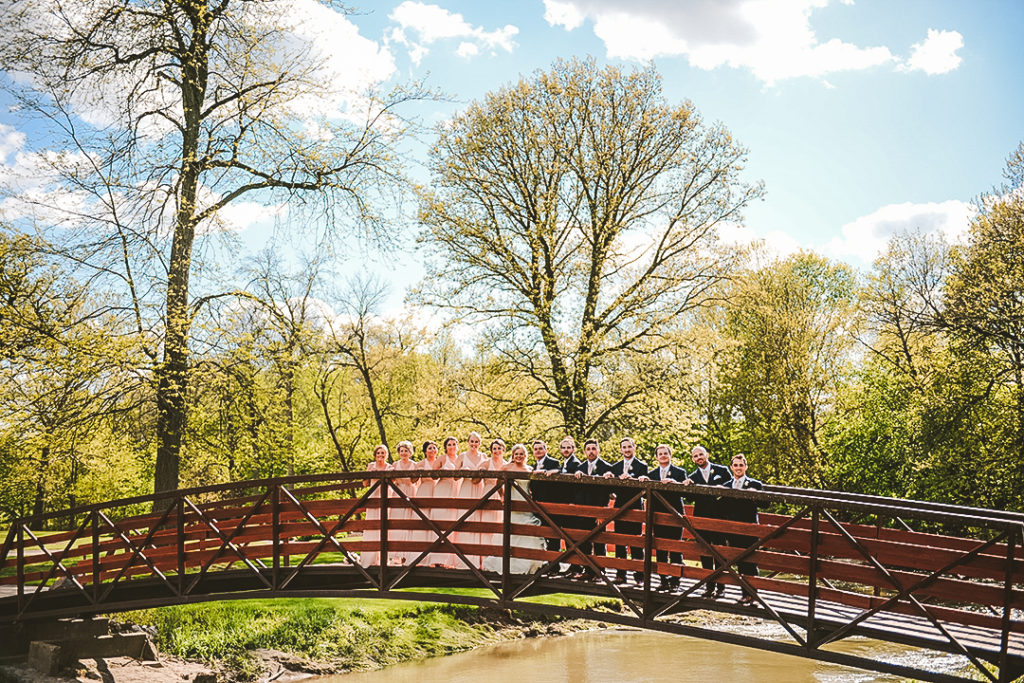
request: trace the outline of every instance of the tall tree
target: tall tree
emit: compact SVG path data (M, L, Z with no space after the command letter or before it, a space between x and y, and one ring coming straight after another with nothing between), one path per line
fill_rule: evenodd
M178 484L189 372L191 326L198 306L207 298L192 294L196 240L216 227L225 209L241 200L269 203L298 200L329 218L345 215L372 231L385 225L374 201L396 181L394 143L406 127L392 115L394 106L413 95L404 91L385 98L340 90L341 76L328 68L330 60L298 26L299 7L312 15L310 21L330 21L335 9L332 4L231 0L40 0L10 5L4 10L7 37L0 48L0 67L19 76L8 82L24 113L54 124L49 129L70 154L41 155L55 173L54 186L72 194L44 195L36 207L89 235L78 243L74 258L102 273L113 273L128 292L141 331L146 296L163 297L151 341L158 417L155 491L174 489ZM137 278L149 274L155 279L144 286Z
M766 473L772 480L797 485L829 486L823 476L826 457L820 436L833 407L853 343L855 278L850 268L813 254L801 253L747 272L739 279L731 295L726 316L726 325L732 346L724 359L731 404L742 417L746 441L741 447L758 460L758 470Z
M591 386L602 373L611 373L624 355L656 352L667 343L661 336L665 327L701 304L723 274L723 257L714 250L717 228L724 222L740 222L742 209L763 191L738 179L747 154L722 125L705 125L691 103L672 105L665 100L654 66L626 73L614 67L599 69L593 61L571 60L490 94L444 125L430 157L435 189L423 199L424 240L435 253L421 295L422 300L462 317L466 323L486 322L486 344L502 357L510 373L530 379L537 390L528 394L527 405L558 410L566 430L579 437L587 436L645 390L641 383L624 384L597 401Z

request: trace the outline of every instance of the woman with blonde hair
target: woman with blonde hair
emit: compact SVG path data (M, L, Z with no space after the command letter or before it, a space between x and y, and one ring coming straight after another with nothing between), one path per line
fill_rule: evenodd
M379 486L367 500L368 505L365 515L366 527L363 532L363 539L364 543L376 544L376 549L365 548L360 556L360 562L364 567L379 566L380 562L380 526L381 514L380 503L381 491ZM389 451L385 445L377 445L373 453L374 461L367 466L366 471L375 472L390 470L392 466L388 463ZM367 480L363 483L368 486L373 485L374 481Z
M502 439L496 438L489 444L490 457L484 460L479 469L483 471L496 471L503 470L508 463L504 458L506 446ZM496 553L500 555L503 539L500 531L488 531L480 534L480 543L485 546L490 546L494 548L481 557L480 568L488 568L491 557ZM485 509L480 512L480 521L494 525L500 525L502 521L502 511L498 509ZM482 490L481 496L491 489L498 481L493 478L481 477L480 482ZM501 500L499 495L492 495L488 501L489 506Z
M392 465L392 469L402 471L409 471L417 469L418 465L412 458L413 446L410 441L402 441L397 444L398 460ZM404 501L399 505L399 496L393 493L390 497L393 504L389 505L389 520L400 521L421 520L410 508L406 507ZM412 479L403 477L392 480L396 488L402 492L411 499L415 498L417 485ZM406 542L414 540L414 533L411 529L393 528L389 533L389 542ZM400 550L390 555L401 564L405 564L416 558L417 554L406 550Z
M458 491L458 499L466 501L465 507L459 507L456 511L457 517L461 517L467 509L481 499L485 491L482 478L462 478ZM478 470L485 461L484 455L480 452L481 438L477 432L473 431L467 435L468 449L459 455L460 469L467 470ZM456 542L461 548L465 545L479 545L481 541L481 533L473 531L458 531L456 535ZM468 552L464 549L467 559L476 566L480 567L481 557L477 554ZM467 518L466 523L478 523L482 520L480 511L476 511Z

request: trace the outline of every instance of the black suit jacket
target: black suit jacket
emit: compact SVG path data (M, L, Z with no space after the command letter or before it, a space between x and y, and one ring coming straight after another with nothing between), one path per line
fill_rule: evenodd
M601 506L606 506L613 487L601 486L578 485L574 502L584 505ZM612 465L598 457L594 463L593 477L602 477L607 472L611 472ZM576 470L580 472L587 478L588 461L582 460Z
M734 521L753 523L758 523L758 506L757 501L736 499L721 499L722 518ZM763 490L762 482L748 477L744 483L742 490ZM733 488L731 476L729 481L722 485L723 488Z
M679 512L683 512L684 509L682 495L676 492L659 491L660 496L664 498ZM674 482L681 483L687 479L687 473L681 468L671 464L668 469L668 475ZM653 481L662 481L660 466L654 465L649 471L647 476ZM665 505L656 497L652 496L654 508L655 512L669 512Z
M628 474L635 479L641 476L647 475L649 469L647 464L635 457L631 461ZM616 496L615 506L620 507L637 493L637 489L627 488L613 489ZM617 480L624 472L624 461L620 461L611 465L611 473ZM633 509L642 509L642 504L639 498L632 506Z
M710 472L709 480L705 480L699 468L687 476L696 484L719 486L731 481L732 477L728 467L710 462ZM719 500L716 496L703 495L691 496L694 503L694 515L715 518L720 518L722 514L719 508Z
M559 482L546 481L546 475L541 475L543 476L532 479L530 486L534 499L539 501L554 502L564 502L564 495L561 490L563 488L563 484ZM536 463L535 471L546 471L561 472L562 466L560 461L548 454Z
M565 461L562 467L562 472L566 474L572 474L576 472L579 467L581 463L579 459L574 455L572 455Z

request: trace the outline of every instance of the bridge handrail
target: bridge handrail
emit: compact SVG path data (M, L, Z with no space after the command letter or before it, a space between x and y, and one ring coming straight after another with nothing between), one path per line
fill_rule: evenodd
M1017 528L1024 524L1024 513L893 498L835 491L766 485L765 491L728 489L724 487L597 477L577 477L567 474L547 474L504 471L457 470L421 470L407 471L391 470L387 471L362 471L301 475L228 482L135 496L16 518L12 522L12 528L19 524L36 525L53 519L72 518L82 514L226 491L335 481L354 483L372 479L473 478L531 480L602 486L623 489L633 488L677 492L685 497L709 496L753 500L767 504L782 502L790 504L827 503L832 509L929 521L943 521L976 526L980 523L1000 529Z

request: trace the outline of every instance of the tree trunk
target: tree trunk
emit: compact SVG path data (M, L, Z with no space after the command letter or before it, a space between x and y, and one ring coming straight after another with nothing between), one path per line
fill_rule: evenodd
M359 371L362 376L367 392L381 444L389 448L386 431L383 420L383 416L378 403L374 387L372 378L370 374L368 364L364 362L358 364ZM389 452L389 462L393 461Z
M45 477L48 470L50 457L50 447L47 445L42 447L40 457L40 465L37 480L36 490L33 502L32 512L32 516L38 516L43 514L45 510Z
M190 321L189 300L189 284L192 251L196 226L196 203L201 165L198 154L198 148L203 105L208 76L207 14L204 7L196 5L189 11L192 28L191 41L183 55L181 90L184 125L182 130L181 181L169 265L165 323L164 358L157 370L157 451L154 482L154 493L178 489L180 478L181 446L186 424L186 405L188 374L188 346ZM161 510L165 505L157 503L153 506Z

